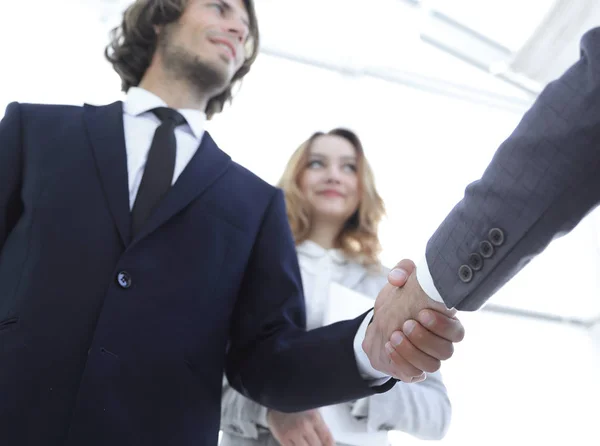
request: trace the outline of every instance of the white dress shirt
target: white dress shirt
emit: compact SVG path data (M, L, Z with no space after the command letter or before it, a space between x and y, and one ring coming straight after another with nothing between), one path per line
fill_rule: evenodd
M166 107L167 105L162 99L150 92L138 87L133 87L129 90L123 106L124 120L124 130L127 160L130 208L132 208L141 182L152 140L156 129L160 124L160 120L150 111L157 107ZM197 150L203 137L206 120L206 114L198 110L190 109L177 110L185 117L187 124L179 126L175 129L175 133L177 145L175 166L172 184L174 184ZM371 385L379 385L384 382L386 375L372 368L368 358L362 349L362 344L371 315L371 313L365 318L354 339L354 347L357 364L362 376L367 380L374 380ZM310 316L312 324L316 315L312 314Z
M339 283L346 269L344 267L348 263L341 251L336 249L324 249L319 245L311 241L306 241L297 246L298 256L306 302L307 320L306 318L307 330L311 330L323 326L324 316L329 296L329 288L331 283L335 282Z
M425 293L432 299L438 302L444 303L444 301L436 287L435 287L433 279L428 266L427 261L424 255L421 260L418 264L416 268L416 277L419 284Z
M148 155L155 132L160 123L159 118L150 111L158 107L166 107L167 105L162 99L146 90L138 87L133 87L129 90L123 106L124 130L127 160L130 208L132 208L141 182ZM206 114L198 110L190 109L181 109L176 110L183 115L186 120L186 124L179 126L175 129L176 143L176 159L172 184L174 184L197 150L203 137L206 118Z

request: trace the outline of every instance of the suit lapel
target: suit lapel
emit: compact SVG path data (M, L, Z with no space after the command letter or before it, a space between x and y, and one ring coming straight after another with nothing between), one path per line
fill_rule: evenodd
M123 103L119 101L112 104L98 107L85 104L84 117L91 142L104 193L124 246L128 245L131 237L128 178L127 167L127 157L125 144L123 120Z
M134 241L141 239L151 233L184 208L193 200L200 195L227 170L231 161L230 157L219 149L209 134L205 132L200 145L196 152L175 183L152 214Z

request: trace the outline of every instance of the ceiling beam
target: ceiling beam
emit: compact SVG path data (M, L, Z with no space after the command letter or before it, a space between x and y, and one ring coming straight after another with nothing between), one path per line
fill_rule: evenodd
M436 48L521 90L530 96L533 101L541 91L544 85L510 70L510 64L514 55L509 49L438 11L431 9L425 9L427 19L420 33L421 41ZM400 0L416 8L423 8L422 3L418 0Z
M493 304L487 304L480 310L486 312L531 319L562 324L571 325L582 328L589 329L600 323L600 315L590 318L585 319L563 316L541 312L516 308Z
M319 59L293 53L288 53L284 51L266 46L262 46L260 52L262 54L336 72L346 76L357 77L366 76L418 89L429 93L441 95L469 102L518 113L523 113L531 106L533 99L529 100L516 97L493 93L487 90L474 88L461 84L453 83L440 78L429 77L419 73L395 70L386 70L366 67L358 69L354 67L333 63Z

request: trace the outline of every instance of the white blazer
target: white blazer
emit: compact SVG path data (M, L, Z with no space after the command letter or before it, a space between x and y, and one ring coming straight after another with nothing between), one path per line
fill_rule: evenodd
M388 392L340 405L349 415L359 421L369 435L369 445L388 446L387 431L396 430L410 434L420 439L437 440L443 438L448 429L451 417L451 406L440 372L428 375L425 381L415 384L398 383ZM366 268L362 265L346 258L341 250L327 250L313 242L307 241L297 246L306 302L307 318L307 329L321 327L327 302L329 282L333 281L375 299L380 290L387 282L387 268ZM223 433L221 446L277 446L267 428L265 408L246 398L230 387L224 377L221 426Z

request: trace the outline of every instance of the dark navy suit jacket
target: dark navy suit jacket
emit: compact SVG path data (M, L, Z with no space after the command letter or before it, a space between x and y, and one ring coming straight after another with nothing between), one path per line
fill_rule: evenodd
M208 446L217 444L223 370L237 390L266 406L285 411L295 411L358 398L390 388L391 384L373 389L358 374L352 341L363 317L310 332L304 332L305 313L298 263L281 192L230 160L206 133L199 149L139 235L131 237L128 183L121 102L99 107L10 104L0 125L0 436L4 445Z

